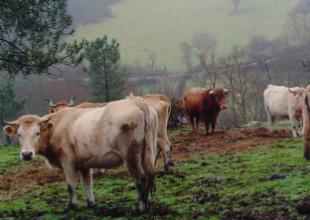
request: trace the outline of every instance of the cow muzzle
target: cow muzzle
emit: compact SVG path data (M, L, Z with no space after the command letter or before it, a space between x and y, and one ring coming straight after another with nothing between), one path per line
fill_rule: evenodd
M22 155L22 159L27 161L32 160L34 155L33 152L29 151L25 152L22 152L21 157Z

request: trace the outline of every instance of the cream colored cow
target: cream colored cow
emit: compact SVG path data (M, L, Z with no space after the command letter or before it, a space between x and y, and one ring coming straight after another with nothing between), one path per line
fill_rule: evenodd
M161 152L163 153L165 165L165 170L169 170L169 166L173 164L171 160L171 144L168 138L167 131L167 126L171 108L170 100L168 96L159 94L150 94L143 97L147 105L155 110L158 116L158 135L157 139L158 147L158 153L157 158ZM73 103L72 98L71 98L70 102L59 102L54 104L53 101L50 101L50 112L56 112L66 107L71 103ZM73 107L78 108L91 108L102 107L108 104L106 103L95 103L85 102Z
M270 127L270 131L274 131L275 124L276 120L280 118L284 118L289 117L292 127L292 133L293 137L301 136L302 132L302 127L301 120L302 114L300 98L291 93L300 89L299 87L289 88L283 86L269 85L264 92L264 104L267 115L267 117Z
M147 204L149 192L154 189L154 184L157 130L157 115L155 111L148 108L143 99L138 97L130 97L123 100L112 102L105 107L88 109L74 108L67 108L55 113L42 117L35 115L26 115L4 127L4 132L10 136L18 136L21 148L20 155L23 160L30 160L34 158L37 153L47 158L50 164L63 170L68 185L69 197L69 208L75 204L76 198L77 173L80 174L82 183L87 196L87 201L89 206L94 205L94 198L92 190L92 181L91 168L113 168L125 163L136 184L138 195L138 208L142 213L147 208Z
M171 144L168 138L167 130L167 126L170 113L171 109L171 105L169 97L164 95L156 94L153 94L144 96L143 97L147 105L155 110L158 116L158 129L157 136L158 154L159 156L160 151L163 153L165 165L165 170L169 170L169 166L173 164L171 160Z

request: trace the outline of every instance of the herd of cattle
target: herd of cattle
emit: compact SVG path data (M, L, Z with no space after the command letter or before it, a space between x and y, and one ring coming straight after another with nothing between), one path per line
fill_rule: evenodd
M154 189L155 164L162 151L166 171L172 165L171 156L171 145L167 133L167 126L171 108L170 98L165 95L154 94L141 97L131 95L124 99L107 103L83 103L75 106L72 98L69 102L53 103L52 99L48 99L50 106L49 114L42 117L35 115L25 115L9 123L3 128L5 135L18 137L21 149L20 158L26 160L31 160L38 154L43 155L51 165L60 169L64 172L69 191L69 209L75 205L77 198L76 194L77 174L80 174L81 182L86 193L88 206L93 206L95 202L92 189L92 168L113 168L125 164L136 185L138 195L137 204L139 212L144 212L147 208L149 195ZM264 92L264 102L268 120L273 131L275 119L288 116L292 124L292 132L294 137L304 134L305 157L310 160L310 108L309 104L310 94L310 86L303 88L289 88L270 84ZM225 99L230 94L226 89L218 88L212 89L192 88L186 92L183 99L185 112L188 116L192 126L193 132L199 132L199 122L204 122L207 135L211 124L211 134L213 133L220 111L227 108ZM300 122L303 117L303 130Z

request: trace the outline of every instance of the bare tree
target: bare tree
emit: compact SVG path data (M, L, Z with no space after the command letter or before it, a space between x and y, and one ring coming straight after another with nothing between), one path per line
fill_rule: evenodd
M210 53L214 51L217 45L217 41L210 33L206 32L205 33L201 33L194 36L192 40L192 43L194 48L197 49L198 53L199 60L201 65L204 66L206 65L206 60Z
M149 70L154 70L156 66L157 59L157 55L155 51L153 50L146 50L147 56L149 60L150 64L149 62L148 67L151 69Z
M294 12L290 12L288 17L289 17L288 21L286 25L288 34L293 42L296 44L298 44L302 45L308 49L310 49L310 14L303 14L297 13L293 11Z
M272 57L273 53L273 43L262 36L253 36L250 40L250 41L246 49L250 59L257 64L259 69L260 69L266 74L269 81L272 79L269 65L268 60Z
M204 33L198 34L193 37L192 42L192 43L194 47L198 52L199 63L203 70L203 74L196 76L196 81L199 81L199 84L208 84L206 80L209 80L212 87L214 88L216 85L216 81L218 77L217 74L217 69L215 51L217 45L217 41L216 40L210 33L206 32ZM203 85L201 86L205 86L207 85Z
M251 89L255 83L256 77L253 71L250 71L248 66L243 64L247 61L246 53L238 47L234 47L230 55L224 60L225 68L224 75L225 77L224 82L231 92L231 99L232 109L234 120L235 125L242 123L246 123L248 119L248 110L251 106L249 105L250 95ZM240 118L240 121L237 119Z
M240 0L231 0L232 4L233 2L233 8L234 6L233 10L233 14L236 14L238 11L240 3Z
M219 79L219 68L220 68L217 61L217 58L214 52L212 52L208 58L206 58L204 63L203 64L203 72L200 74L196 75L193 79L195 82L197 84L202 87L207 87L212 86L210 87L215 88Z
M190 70L192 67L192 49L193 49L191 45L187 42L182 42L179 47L182 52L182 56L183 60L184 61L186 65L187 71L191 71Z

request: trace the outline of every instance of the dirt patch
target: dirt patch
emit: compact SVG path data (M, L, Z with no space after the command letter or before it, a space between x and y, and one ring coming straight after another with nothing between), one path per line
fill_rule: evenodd
M55 169L49 169L45 167L44 162L40 162L36 162L36 167L29 170L22 170L18 172L8 171L0 176L0 202L10 201L28 193L36 193L35 190L40 186L50 183L62 181L64 180L64 175L59 171Z
M211 136L207 136L203 134L194 134L191 132L186 133L181 136L171 136L170 138L173 145L173 150L172 155L176 158L180 155L187 155L192 153L211 152L217 152L221 153L236 152L252 150L259 146L278 140L278 139L289 138L291 137L291 131L284 129L273 132L267 131L269 130L263 127L259 127L252 129L244 129L228 131L222 131L216 132Z
M227 220L233 219L252 220L279 219L279 220L286 219L294 219L289 211L290 207L290 203L284 197L279 195L273 190L269 188L267 194L262 194L258 193L254 194L251 201L243 201L238 199L236 200L233 199L227 202L223 208L223 210L220 214L220 219ZM258 203L263 203L267 206L277 207L273 210L262 210L256 209L256 204L260 204ZM237 209L233 207L238 203L241 208Z
M299 214L304 215L305 215L309 216L310 214L310 196L305 197L301 202L299 202L296 206L296 208Z
M192 134L191 131L180 136L170 136L170 139L173 144L172 156L174 160L179 160L192 154L207 152L221 152L219 153L235 152L253 150L259 146L281 139L291 137L291 132L288 130L280 130L272 133L263 127L252 129L246 129L227 131L220 131L211 136L207 136L200 134ZM36 161L33 169L26 168L16 171L8 171L1 175L0 176L0 202L10 201L19 197L22 195L39 193L36 189L37 187L51 183L64 181L64 176L61 171L54 169L47 169L43 161ZM107 173L101 174L96 174L94 178L99 178L106 175L111 176L122 176L126 177L130 175L123 166L121 168L114 170L108 170ZM184 163L198 163L198 161L192 160L185 160L176 163L176 166L181 165ZM186 178L184 175L176 173L167 173L164 175L173 175L178 178L182 179ZM208 166L208 163L202 163L201 166ZM160 178L161 173L157 174ZM158 169L162 169L160 165Z

